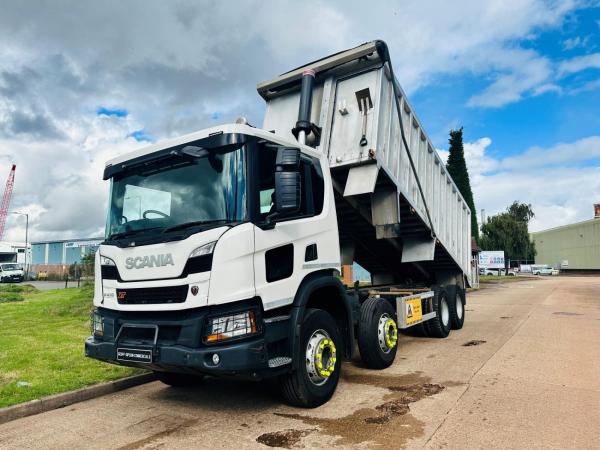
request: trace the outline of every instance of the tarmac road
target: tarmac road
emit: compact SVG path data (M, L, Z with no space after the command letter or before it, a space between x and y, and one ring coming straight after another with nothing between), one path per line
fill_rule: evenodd
M115 448L128 449L151 448L263 448L267 445L291 448L339 447L476 448L598 448L598 431L600 427L600 277L550 277L498 285L469 294L465 327L442 340L402 336L396 364L389 369L377 372L362 369L357 362L345 363L343 378L332 401L316 410L295 409L282 404L273 383L253 383L209 378L198 388L179 390L155 382L39 415L17 420L0 426L0 448Z

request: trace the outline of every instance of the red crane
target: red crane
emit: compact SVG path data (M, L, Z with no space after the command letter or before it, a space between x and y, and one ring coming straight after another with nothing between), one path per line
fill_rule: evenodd
M2 202L0 208L0 240L1 242L4 232L4 230L9 208L13 190L15 173L16 166L17 165L13 164L10 171L9 176L7 180L5 190L2 198Z

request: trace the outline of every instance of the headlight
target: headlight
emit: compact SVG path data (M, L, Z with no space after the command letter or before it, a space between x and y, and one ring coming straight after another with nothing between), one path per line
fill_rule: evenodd
M111 259L107 257L103 256L100 256L100 259L101 265L106 266L116 266L115 262Z
M256 334L258 330L255 311L250 310L240 313L224 316L209 318L206 328L205 335L205 343L213 343L224 340Z
M97 311L93 311L91 314L91 331L94 336L98 337L102 337L104 332L103 321L102 317Z
M213 242L208 243L201 246L192 251L189 257L190 258L198 257L200 256L212 254L217 241L213 241Z

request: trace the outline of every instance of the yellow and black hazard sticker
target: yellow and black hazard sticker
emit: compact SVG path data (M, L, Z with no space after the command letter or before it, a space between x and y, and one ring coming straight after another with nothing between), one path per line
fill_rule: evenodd
M405 300L406 314L406 325L409 325L420 322L422 319L421 298L417 298L415 299Z

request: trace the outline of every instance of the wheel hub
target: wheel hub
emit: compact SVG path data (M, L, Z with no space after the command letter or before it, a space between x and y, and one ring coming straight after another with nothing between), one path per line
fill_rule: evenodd
M443 323L445 327L449 322L449 311L448 304L445 298L442 298L441 302L441 317L442 323Z
M461 297L458 294L456 297L456 310L458 319L462 319L463 313L463 306Z
M396 322L386 313L381 316L379 320L378 327L378 339L379 345L381 349L384 353L388 353L397 345L398 333Z
M323 385L335 371L336 357L336 348L334 343L328 334L325 330L319 329L314 332L308 341L306 349L306 367L309 378L314 385Z

